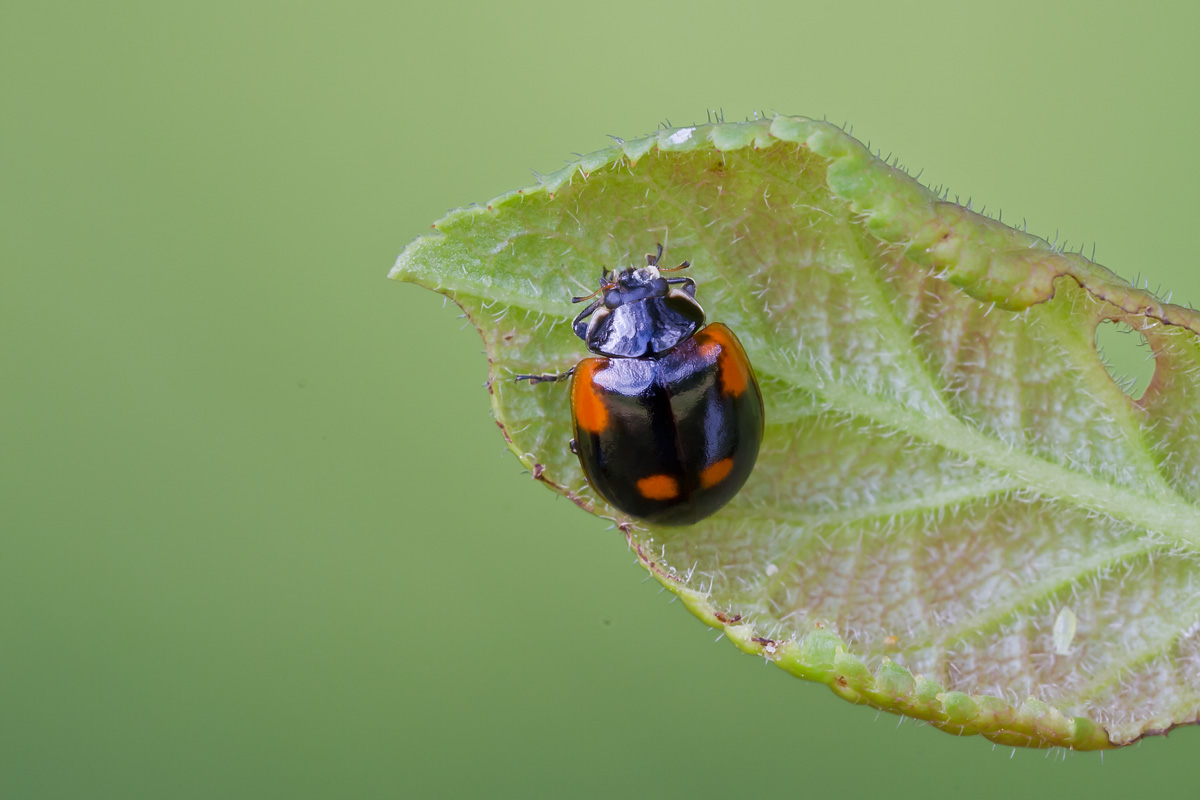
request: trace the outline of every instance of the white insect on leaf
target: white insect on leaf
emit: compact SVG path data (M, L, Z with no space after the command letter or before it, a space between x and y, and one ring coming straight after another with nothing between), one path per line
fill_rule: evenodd
M1057 655L1068 656L1071 651L1071 645L1076 633L1077 618L1070 606L1064 606L1059 612L1054 622L1052 631L1054 651Z

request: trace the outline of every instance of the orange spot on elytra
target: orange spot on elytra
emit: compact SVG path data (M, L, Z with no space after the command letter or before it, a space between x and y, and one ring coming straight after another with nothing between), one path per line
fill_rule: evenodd
M576 425L581 429L590 433L599 433L604 430L608 423L608 410L594 382L594 375L606 366L606 359L590 358L582 360L577 367L572 383L572 407Z
M700 474L700 480L702 488L708 488L713 486L725 479L731 471L733 466L733 462L732 458L725 458L716 462L702 470Z
M679 485L675 478L664 474L659 474L637 480L638 491L646 498L654 500L668 500L677 497L679 493Z
M718 323L707 327L697 336L702 339L701 352L709 356L715 349L718 362L718 370L723 393L736 397L744 392L750 380L750 376L747 359L740 345L725 326Z

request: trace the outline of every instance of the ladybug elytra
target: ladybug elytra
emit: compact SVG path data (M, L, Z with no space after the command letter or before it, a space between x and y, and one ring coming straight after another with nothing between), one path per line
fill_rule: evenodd
M573 321L573 330L598 357L587 357L566 373L516 376L535 384L572 378L570 393L575 438L570 442L592 487L606 501L628 515L656 525L690 525L714 513L735 496L750 475L757 458L765 426L761 393L747 355L733 332L720 322L705 326L705 313L695 299L696 283L691 278L662 276L691 266L687 260L671 270L657 267L663 251L661 243L656 255L647 255L647 267L601 272L599 289L589 296L572 298L574 303L592 301Z

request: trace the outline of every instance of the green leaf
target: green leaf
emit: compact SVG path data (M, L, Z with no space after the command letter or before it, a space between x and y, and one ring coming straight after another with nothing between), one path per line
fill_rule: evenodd
M1200 709L1200 394L1200 315L1136 290L1103 267L939 198L834 126L801 118L779 117L759 122L672 129L584 157L535 186L450 215L402 252L391 277L421 284L454 298L476 324L487 346L493 411L510 446L535 477L589 511L616 519L642 563L696 614L739 646L850 700L928 721L947 731L1015 745L1103 748L1196 720ZM694 527L653 529L623 519L591 493L567 444L571 434L565 385L516 385L513 373L566 370L586 353L570 329L571 295L591 292L600 269L637 263L660 241L672 263L689 258L709 320L727 323L742 338L762 384L768 428L756 471L740 494L719 514ZM1130 326L1146 340L1156 360L1154 378L1136 401L1111 379L1095 349L1095 328L1105 320Z

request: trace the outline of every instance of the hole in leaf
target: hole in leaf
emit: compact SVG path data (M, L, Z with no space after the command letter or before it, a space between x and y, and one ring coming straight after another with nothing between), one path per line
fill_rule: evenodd
M1117 385L1134 400L1141 398L1153 376L1155 365L1152 352L1143 335L1125 323L1112 320L1103 320L1096 328L1095 345L1107 372Z

